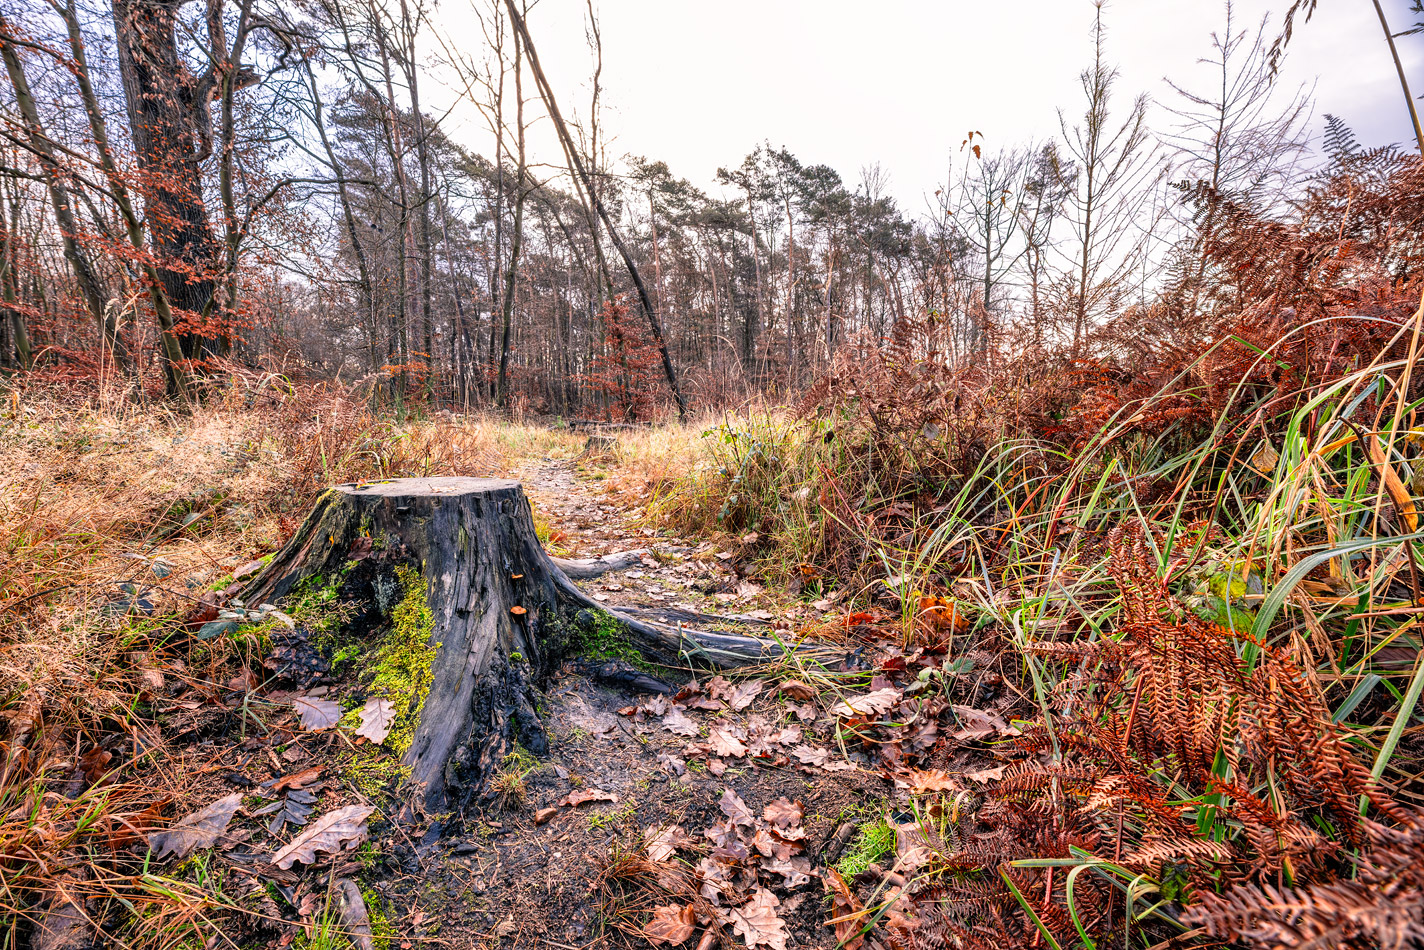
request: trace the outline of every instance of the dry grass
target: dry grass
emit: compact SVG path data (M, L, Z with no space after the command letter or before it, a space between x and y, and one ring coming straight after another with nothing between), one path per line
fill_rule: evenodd
M616 458L612 459L608 474L609 488L618 496L632 502L643 502L696 472L715 469L714 459L708 451L703 435L718 424L719 418L709 416L682 424L672 423L662 426L621 431L617 433L618 451Z

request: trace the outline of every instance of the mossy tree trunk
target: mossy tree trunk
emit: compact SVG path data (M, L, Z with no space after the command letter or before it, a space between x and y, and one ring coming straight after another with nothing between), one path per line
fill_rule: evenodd
M475 796L515 741L537 754L548 748L534 702L534 689L564 657L577 624L594 622L606 610L577 588L559 565L585 577L632 562L618 557L586 562L556 562L539 546L527 498L516 481L466 478L429 478L340 485L325 492L298 531L242 593L248 603L276 602L294 592L306 578L342 578L343 599L364 598L388 615L399 600L397 572L409 581L415 569L424 580L431 661L426 696L420 702L404 763L427 811L443 811ZM754 637L683 631L611 612L631 644L651 661L681 667L694 660L720 668L768 660L782 652L778 643Z

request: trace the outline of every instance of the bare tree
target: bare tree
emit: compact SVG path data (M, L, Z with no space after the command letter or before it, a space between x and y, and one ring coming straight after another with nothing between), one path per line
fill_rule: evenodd
M1080 81L1084 96L1084 111L1078 124L1071 124L1063 112L1059 113L1065 152L1075 171L1065 204L1065 222L1071 234L1064 247L1072 254L1067 277L1066 315L1069 321L1070 354L1077 357L1088 332L1097 319L1121 303L1136 284L1134 276L1145 248L1142 215L1157 168L1146 120L1148 102L1145 95L1138 95L1120 121L1114 120L1110 106L1118 72L1105 62L1104 0L1096 0L1093 30L1094 54L1092 66L1081 73Z
M1225 4L1223 30L1212 32L1212 53L1198 61L1209 67L1212 83L1198 92L1167 79L1168 86L1177 94L1177 102L1167 108L1179 121L1164 142L1176 151L1177 186L1185 192L1194 217L1187 224L1190 234L1190 263L1178 289L1183 302L1183 320L1192 321L1200 309L1209 259L1201 247L1216 225L1223 199L1242 205L1271 200L1291 184L1297 160L1306 150L1305 124L1310 112L1308 95L1303 88L1284 94L1273 81L1265 17L1253 32L1238 29L1231 1Z

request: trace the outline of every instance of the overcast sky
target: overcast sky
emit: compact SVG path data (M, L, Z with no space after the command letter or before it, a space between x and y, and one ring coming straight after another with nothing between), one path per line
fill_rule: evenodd
M634 154L667 161L674 174L710 189L717 167L735 165L759 142L788 147L802 162L830 164L853 186L866 165L879 162L903 208L922 212L968 130L981 131L991 149L1057 135L1059 110L1081 113L1079 74L1092 57L1091 0L595 0L603 39L604 128L613 155ZM1323 0L1312 22L1299 25L1279 82L1316 88L1311 132L1318 136L1326 112L1341 116L1366 146L1414 140L1397 78L1377 17L1369 0ZM1224 6L1207 0L1113 0L1106 10L1107 56L1121 71L1116 100L1123 109L1138 91L1164 102L1172 99L1163 77L1192 88L1210 84L1210 68L1197 62L1210 52L1210 34L1224 25ZM584 40L586 0L538 0L528 16L532 36L565 110L586 115L593 61ZM434 25L472 55L480 34L464 0L443 0ZM488 154L489 140L474 109L457 107L449 129L458 140ZM1288 0L1236 0L1236 24L1252 29L1267 12L1276 24ZM1416 96L1424 90L1424 35L1398 40ZM1396 32L1412 23L1407 0L1383 0ZM547 130L534 139L539 159L562 163Z

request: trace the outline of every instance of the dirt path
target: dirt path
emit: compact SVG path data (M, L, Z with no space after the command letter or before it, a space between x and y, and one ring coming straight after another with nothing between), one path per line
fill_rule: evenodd
M619 657L616 646L595 644L595 657L572 660L547 688L541 708L551 744L547 758L511 760L507 800L466 821L459 837L398 844L373 889L385 900L393 932L408 941L436 939L443 946L585 947L650 944L616 929L646 925L659 905L666 920L676 909L697 936L713 930L724 945L745 945L750 933L762 946L831 947L836 942L825 920L819 871L837 830L870 814L870 805L884 798L885 782L835 751L833 725L813 698L781 695L782 672L765 679L692 678L691 673L660 672L676 692L668 696L637 689L632 678L641 672ZM655 535L637 525L636 512L620 511L567 461L534 461L520 474L537 513L550 524L554 544L580 557L646 547L651 553L641 568L599 578L585 586L608 605L708 611L723 605L716 595L735 592L739 581L709 546Z

